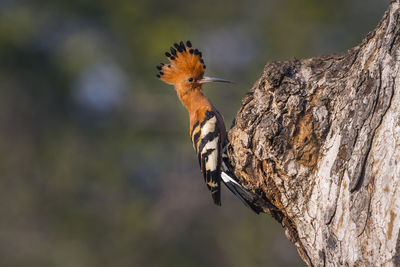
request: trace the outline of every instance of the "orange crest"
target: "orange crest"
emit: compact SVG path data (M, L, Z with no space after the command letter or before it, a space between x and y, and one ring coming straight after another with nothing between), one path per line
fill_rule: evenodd
M197 49L193 49L190 41L186 41L186 47L182 40L179 44L175 43L173 47L170 48L170 52L166 52L165 55L169 58L170 64L161 63L157 68L160 72L156 76L163 81L170 84L177 84L187 80L188 82L196 81L202 79L205 71L206 67L202 58L202 53Z

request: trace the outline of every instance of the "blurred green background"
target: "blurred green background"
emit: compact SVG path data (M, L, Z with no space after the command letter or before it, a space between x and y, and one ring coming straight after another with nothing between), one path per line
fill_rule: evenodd
M345 50L359 43L376 25L390 1L356 0L308 0L228 1L80 0L0 0L0 266L264 266L304 266L294 248L287 240L279 224L266 215L255 215L224 189L222 208L214 206L202 179L188 133L188 116L172 88L155 78L157 64L166 60L163 54L174 41L189 40L203 52L208 75L235 80L237 85L230 86L222 84L205 85L205 92L225 117L228 129L241 103L241 99L259 76L267 61L308 57Z

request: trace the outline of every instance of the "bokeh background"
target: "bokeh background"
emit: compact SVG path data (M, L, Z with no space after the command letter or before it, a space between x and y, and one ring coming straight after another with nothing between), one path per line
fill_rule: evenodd
M388 4L389 0L282 0L250 1L116 0L0 0L0 266L250 266L304 266L293 246L287 241L282 228L267 215L255 215L224 189L222 208L214 206L202 179L188 133L188 118L172 87L157 80L155 65L167 61L163 54L173 42L188 39L203 52L208 75L235 80L237 85L205 85L205 92L223 114L228 128L241 104L241 99L259 76L267 61L301 58L342 51L358 44L366 34L376 26Z

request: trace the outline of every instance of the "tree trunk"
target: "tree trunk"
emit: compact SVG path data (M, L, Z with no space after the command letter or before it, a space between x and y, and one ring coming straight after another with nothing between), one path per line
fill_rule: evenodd
M400 265L400 101L400 77L399 73L400 57L400 0L392 2L376 29L368 35L360 45L344 53L299 60L267 63L263 74L243 100L241 108L230 131L228 152L240 183L251 191L257 198L256 205L279 221L285 228L286 235L297 247L301 257L309 266L338 265L359 266Z

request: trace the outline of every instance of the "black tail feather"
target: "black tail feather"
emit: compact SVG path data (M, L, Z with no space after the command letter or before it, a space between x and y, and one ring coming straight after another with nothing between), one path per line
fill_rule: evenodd
M212 196L214 203L215 204L219 206L221 206L221 191L219 190L214 192L213 191Z
M250 208L257 214L258 214L263 210L253 204L255 202L254 195L248 191L243 187L239 184L225 172L221 172L221 177L223 182L231 192L239 198L245 205L246 206Z
M237 178L235 176L233 172L233 168L230 162L230 160L226 152L227 147L225 143L222 155L222 164L221 179L228 189L242 201L245 205L251 209L257 214L263 211L261 207L255 205L257 201L257 196L250 192L245 188L237 182Z

